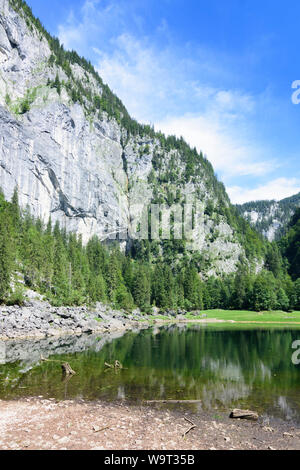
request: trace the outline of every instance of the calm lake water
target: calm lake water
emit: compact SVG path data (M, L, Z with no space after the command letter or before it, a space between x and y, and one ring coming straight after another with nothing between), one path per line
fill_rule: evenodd
M50 339L37 342L9 343L0 343L0 398L9 399L30 396L41 396L60 399L70 399L74 398L116 400L125 399L134 402L156 399L201 399L201 407L206 410L226 411L233 407L250 408L271 417L300 422L300 365L293 365L291 358L293 353L292 342L300 338L300 329L236 328L220 326L186 325L181 327L172 326L127 333L121 337L113 339L95 336L76 338ZM59 362L39 362L40 355L47 356L53 360L69 362L77 374L67 380L63 379ZM105 367L105 362L112 363L117 358L127 369L116 372Z

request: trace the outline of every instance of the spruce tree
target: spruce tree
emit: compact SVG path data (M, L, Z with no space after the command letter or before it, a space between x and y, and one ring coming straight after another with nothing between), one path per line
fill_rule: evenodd
M11 245L10 240L11 234L9 221L7 218L8 215L6 210L1 205L0 212L0 302L4 301L7 295L9 290L13 264L13 254Z
M132 286L133 297L136 305L143 311L148 310L150 306L150 301L151 289L149 276L146 268L142 265L138 265L135 271Z

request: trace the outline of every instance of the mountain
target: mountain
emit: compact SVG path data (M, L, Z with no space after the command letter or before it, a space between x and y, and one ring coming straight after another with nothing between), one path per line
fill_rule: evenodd
M241 260L258 269L263 263L264 245L261 239L238 214L230 202L223 185L217 179L210 163L204 156L188 146L182 138L168 137L148 126L140 124L130 117L124 105L102 80L91 64L74 51L65 51L57 39L50 36L25 2L18 0L0 0L0 185L6 198L10 200L17 185L20 205L45 223L51 218L52 223L58 222L66 231L80 234L84 244L95 234L102 240L119 239L123 249L134 249L136 243L134 234L138 231L145 210L150 204L177 205L181 207L188 203L193 206L193 223L198 229L193 235L193 250L189 253L183 240L173 240L172 250L176 251L178 259L184 255L191 256L200 252L199 270L206 275L235 272ZM169 241L155 241L156 256L164 256Z
M238 211L256 230L270 241L279 240L284 233L291 218L299 206L300 208L300 193L295 195L278 201L272 200L264 200L248 202L241 205L235 205Z
M300 276L300 208L296 209L296 210L287 227L287 231L284 237L280 240L279 245L280 246L282 255L287 259L288 263L288 269L289 273L293 280L297 280ZM300 286L300 282L298 282L299 287Z

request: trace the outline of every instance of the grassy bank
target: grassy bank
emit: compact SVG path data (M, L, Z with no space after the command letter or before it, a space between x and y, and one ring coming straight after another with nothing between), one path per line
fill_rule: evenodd
M242 322L277 323L300 323L300 311L286 312L282 311L260 312L232 310L223 310L217 309L215 310L211 310L200 312L196 315L189 312L186 316L187 319L193 320L214 319L226 321Z

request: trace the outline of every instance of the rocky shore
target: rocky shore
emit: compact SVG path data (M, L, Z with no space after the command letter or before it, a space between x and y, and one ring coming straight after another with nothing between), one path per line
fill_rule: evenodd
M49 337L79 335L89 333L101 333L128 330L148 324L147 318L141 314L138 309L129 314L122 311L115 310L101 303L97 303L93 309L84 306L78 307L56 307L52 306L47 302L36 297L26 301L24 306L0 306L0 340L25 339L31 338L40 339Z

